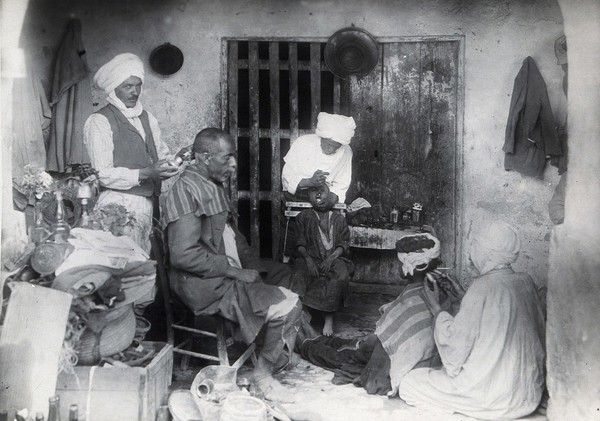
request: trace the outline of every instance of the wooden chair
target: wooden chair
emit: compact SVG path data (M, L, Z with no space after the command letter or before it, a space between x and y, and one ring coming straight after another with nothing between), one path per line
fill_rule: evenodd
M155 226L150 237L152 250L152 256L157 262L157 282L159 291L162 295L165 309L167 332L167 342L173 346L173 351L182 355L181 370L188 370L190 357L194 357L217 362L221 365L230 366L229 362L228 347L234 343L233 338L227 337L226 320L218 315L210 316L196 316L171 293L168 274L165 264L165 256L161 230ZM198 336L216 340L217 350L217 355L213 355L192 351L193 339ZM254 363L256 359L254 353L256 345L252 343L242 354L233 365L239 367L250 357ZM216 325L216 330L212 331L196 328L199 317L206 317ZM185 337L182 342L176 343L175 339L176 331ZM177 318L174 313L180 313Z
M312 208L312 204L309 202L286 202L285 204L286 208L284 212L286 219L286 224L285 228L283 248L282 252L283 256L283 262L286 263L289 261L289 256L285 255L289 226L291 218L295 218L301 211ZM344 216L348 206L344 203L338 203L334 205L333 209L339 210Z

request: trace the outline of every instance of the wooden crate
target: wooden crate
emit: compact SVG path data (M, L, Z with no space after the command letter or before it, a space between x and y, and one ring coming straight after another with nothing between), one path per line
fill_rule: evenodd
M171 382L173 362L173 351L172 346L161 342L143 342L143 346L153 346L156 353L150 364L145 367L133 367L125 368L90 366L76 366L74 374L60 373L57 383L57 393L60 397L62 419L68 419L69 405L77 404L82 419L89 412L88 421L106 421L110 420L129 421L154 421L156 417L156 412L159 407L167 404L168 394L168 387Z

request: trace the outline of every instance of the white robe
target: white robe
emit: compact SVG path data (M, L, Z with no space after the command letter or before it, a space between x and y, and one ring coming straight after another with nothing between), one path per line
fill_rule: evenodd
M325 178L331 192L335 193L339 199L339 203L344 203L346 197L346 193L351 183L352 169L352 151L349 145L343 145L333 154L327 155L322 152L320 142L320 137L315 134L301 136L292 143L289 151L284 158L285 163L282 172L282 182L283 190L296 195L297 186L303 178L310 178L316 170L321 170L330 174Z
M534 283L529 275L522 273L514 273L511 268L491 271L475 280L462 300L461 309L455 317L445 312L440 313L435 321L434 336L443 364L443 369L420 368L413 370L405 376L400 385L400 397L411 405L451 412L457 412L480 419L515 419L532 413L539 404L544 387L545 329L543 312Z

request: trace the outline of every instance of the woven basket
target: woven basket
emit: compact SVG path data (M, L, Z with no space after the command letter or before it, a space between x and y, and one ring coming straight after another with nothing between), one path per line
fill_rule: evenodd
M94 350L97 340L96 336L91 330L86 329L82 335L76 347L79 365L93 365L98 363L101 358L110 356L125 350L133 341L136 330L136 320L132 304L106 311L106 317L107 323L100 335L99 344L99 355L95 354Z

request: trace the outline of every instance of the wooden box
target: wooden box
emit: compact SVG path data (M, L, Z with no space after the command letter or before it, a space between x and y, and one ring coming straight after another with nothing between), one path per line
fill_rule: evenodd
M142 342L145 347L150 346L154 347L156 354L150 363L144 367L132 367L126 368L91 366L76 366L74 374L60 373L58 377L56 393L60 396L61 416L63 420L68 420L69 405L78 404L80 418L89 421L154 421L158 407L167 404L168 394L168 387L171 383L173 360L173 351L172 346L161 342Z

